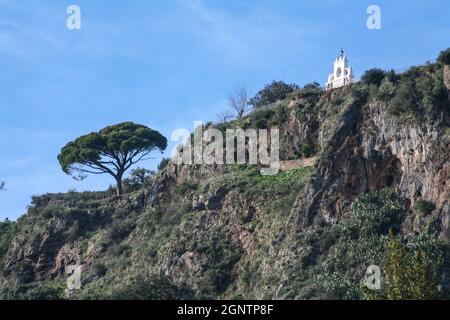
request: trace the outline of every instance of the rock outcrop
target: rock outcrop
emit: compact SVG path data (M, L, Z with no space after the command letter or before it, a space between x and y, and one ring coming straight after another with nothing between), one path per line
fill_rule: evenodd
M392 111L398 89L403 84L401 79L384 81L393 89L383 93L381 88L360 83L324 93L318 89L306 89L296 92L272 109L261 109L237 124L276 127L280 128L282 171L276 176L264 177L259 174L259 168L240 166L180 166L170 163L141 189L117 199L106 192L55 194L35 197L28 213L17 222L7 249L0 252L3 256L0 297L23 297L40 298L39 294L48 294L66 279L68 265L82 265L83 288L66 298L117 298L117 292L127 292L134 285L162 288L164 297L185 297L187 293L196 298L302 299L328 297L358 298L357 289L348 289L348 282L358 288L362 266L373 262L354 254L351 261L343 261L337 253L352 241L339 235L339 225L350 215L350 204L362 194L390 187L404 203L402 215L396 218L395 226L402 235L411 238L428 230L438 240L448 240L450 215L449 198L450 190L449 127L450 99L443 101L420 97L419 108L431 101L437 105L430 114L408 111L411 106L400 106L401 114ZM424 70L419 77L437 76L450 94L450 68L446 66ZM375 252L374 246L352 252ZM418 203L429 205L422 212L416 208ZM323 287L337 289L328 292ZM155 286L147 281L157 281Z

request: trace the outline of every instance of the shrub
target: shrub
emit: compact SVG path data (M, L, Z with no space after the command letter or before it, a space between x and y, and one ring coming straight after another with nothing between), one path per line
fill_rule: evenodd
M278 107L275 112L274 120L277 124L281 124L288 120L289 116L289 112L287 107L283 105L282 105Z
M184 195L190 192L193 192L197 190L198 188L198 184L196 181L192 180L187 180L179 184L175 187L175 194L178 195Z
M386 71L376 68L374 68L366 71L361 78L361 80L364 84L368 85L373 84L379 86L386 75Z
M306 84L303 88L303 89L310 90L320 90L320 84L316 81L314 81L314 82Z
M108 241L113 243L117 243L121 241L127 237L135 227L135 226L132 222L128 221L124 221L124 222L114 224L108 232L107 237Z
M378 98L384 101L389 101L395 94L396 88L394 82L395 81L388 80L383 82L382 83L379 88L378 93Z
M413 93L415 90L414 84L410 81L402 82L396 92L394 97L391 102L388 108L389 113L396 115L399 115L407 113L415 113L416 109L416 100Z
M124 179L123 183L125 191L129 192L141 189L142 188L147 184L149 180L155 173L154 171L148 170L144 168L138 168L140 167L133 169L132 169L129 177L125 179Z
M355 237L359 238L374 235L380 235L387 234L390 228L404 208L400 199L396 193L391 188L386 188L378 191L363 194L356 200L352 203L350 208L352 213L349 219L343 222L341 227L344 234L351 237Z
M121 244L117 246L115 246L112 250L112 254L117 257L122 256L122 255L132 249L131 248L129 245L125 244Z
M63 283L57 283L49 282L47 283L40 283L35 287L27 291L23 298L27 300L61 300L65 298L64 287Z
M436 299L440 297L439 286L439 279L442 277L441 268L443 264L443 252L441 246L430 236L419 235L416 240L408 245L404 244L402 240L391 233L387 242L386 262L383 268L386 280L386 286L381 291L376 293L372 292L365 296L370 299L409 300L421 300Z
M435 209L435 205L432 202L424 200L418 200L415 205L415 209L420 212L427 215L431 214L434 209Z
M261 129L267 129L270 121L275 114L276 113L272 110L258 110L251 115L250 119L251 123L250 126L254 128Z
M281 81L274 81L270 84L267 84L256 96L249 101L249 104L254 106L254 108L258 108L275 102L279 100L285 99L290 93L299 89L299 86L295 84L287 84Z
M163 158L160 163L159 163L157 167L158 171L161 171L169 164L170 160L169 158Z
M400 78L400 76L396 74L397 73L393 70L391 70L386 73L386 77L385 78L389 81L393 83L396 83Z
M303 157L306 158L310 157L312 154L313 153L313 149L311 145L307 144L303 144L301 147L300 151Z
M193 291L184 286L176 285L167 277L163 275L157 276L153 275L148 278L141 276L133 280L131 284L126 285L119 289L113 292L111 298L114 300L180 300L193 299L194 295Z
M16 234L17 230L17 224L8 220L3 221L5 222L0 222L0 272L3 271L4 265L4 257L7 253L9 249L14 236Z
M447 89L444 84L443 79L440 75L435 75L431 77L426 75L425 75L417 80L417 87L422 95L422 103L425 108L426 113L432 116L437 115L442 111L448 109L448 96Z
M100 277L104 277L102 276L106 275L108 269L107 268L103 263L97 263L92 266L92 271L95 276Z
M437 60L439 62L445 65L450 65L450 48L447 49L441 52Z

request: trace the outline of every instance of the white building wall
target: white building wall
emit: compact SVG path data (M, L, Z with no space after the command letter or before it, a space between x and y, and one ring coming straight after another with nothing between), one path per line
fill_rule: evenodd
M333 68L333 73L329 75L327 83L324 85L327 90L338 88L352 83L354 79L353 74L353 69L348 65L348 60L342 50L340 56L335 60Z

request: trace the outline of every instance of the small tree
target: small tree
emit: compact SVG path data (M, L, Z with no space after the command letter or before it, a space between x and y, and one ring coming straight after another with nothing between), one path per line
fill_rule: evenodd
M237 86L233 91L228 97L228 104L234 113L236 117L236 118L241 119L250 109L248 93L246 86Z
M385 268L387 280L387 288L386 293L387 299L392 300L401 300L407 298L408 290L408 280L406 271L407 261L408 263L406 248L397 237L396 239L391 231L387 245L387 264Z
M384 78L386 77L386 72L381 69L375 68L366 71L361 78L362 82L368 85L373 84L379 86Z
M387 243L387 260L384 268L386 276L387 287L377 298L384 298L391 300L403 300L410 299L414 300L435 299L440 296L439 287L439 270L443 262L441 257L442 253L441 249L433 241L429 242L424 238L419 240L412 246L408 246L403 243L398 235L396 238L391 231ZM376 298L375 296L368 296L368 298Z
M289 94L301 88L295 84L287 84L282 81L274 81L270 84L267 84L255 97L250 100L249 104L257 108L273 103L286 98Z
M94 132L80 137L63 147L58 157L59 162L63 171L68 174L78 171L83 179L86 174L110 174L116 181L116 192L118 196L123 195L122 180L123 176L126 171L135 164L146 159L153 152L158 150L163 153L167 146L167 139L158 132L151 129L145 126L129 122L126 122L115 125L106 127L98 132Z

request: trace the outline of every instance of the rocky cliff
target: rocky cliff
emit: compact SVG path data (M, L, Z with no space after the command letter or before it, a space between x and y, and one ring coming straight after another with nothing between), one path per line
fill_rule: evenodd
M218 166L178 166L171 163L139 190L131 192L120 198L111 196L108 192L51 194L34 198L27 214L14 223L2 224L0 295L4 298L147 298L154 299L177 298L267 298L276 299L313 298L362 298L360 283L368 264L383 264L384 245L380 242L392 227L410 243L423 235L444 245L449 240L450 128L450 66L433 64L412 69L401 75L390 74L380 84L360 83L326 92L310 87L295 92L275 106L258 110L242 120L216 126L222 130L229 127L279 127L282 160L295 160L298 165L289 165L276 176L261 176L257 167L240 165ZM396 204L395 216L384 215L384 203L371 202L379 216L366 218L368 222L389 227L371 230L370 236L346 237L343 227L359 217L351 205L364 194L372 192L376 199L385 197L383 189L388 193L391 208ZM81 289L65 292L68 266L81 266ZM444 295L449 284L446 279L442 285ZM296 161L313 157L316 161ZM440 273L447 276L445 267Z

